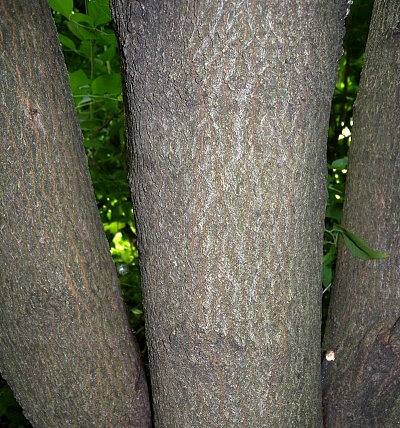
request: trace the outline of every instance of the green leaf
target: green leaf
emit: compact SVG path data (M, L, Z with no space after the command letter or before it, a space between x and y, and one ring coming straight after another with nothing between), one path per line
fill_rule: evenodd
M102 75L96 78L92 83L92 88L93 94L101 95L106 94L120 94L122 89L121 82L121 77L119 73L108 74Z
M92 119L88 118L90 119L81 119L80 123L81 125L82 130L86 131L90 131L97 130L101 128L102 124L101 120L97 119ZM94 139L89 139L87 145L85 140L85 147L92 147L99 143Z
M81 94L88 94L90 91L90 85L91 81L90 80L82 69L73 72L69 74L70 83L71 85L72 91L74 95Z
M69 18L73 9L73 0L49 0L48 2L50 7L55 11L59 13L67 18Z
M348 159L347 157L343 157L345 158L338 159L333 162L331 166L333 170L334 169L341 170L343 169L346 169L348 164Z
M96 39L96 35L94 32L94 27L93 20L90 16L80 13L71 14L69 23L67 21L67 26L72 33L81 40L92 40Z
M354 234L343 227L338 225L333 226L333 230L336 230L342 234L345 244L351 253L363 260L378 259L383 259L389 257L389 255L385 253L379 252L373 249L364 241L359 237Z
M117 46L117 40L114 31L110 29L105 29L103 30L98 32L98 40L101 40L103 44L111 46Z
M76 97L75 102L78 107L83 107L81 106L87 105L93 102L92 97L88 96L90 95L85 95L84 97L80 96Z
M107 224L104 224L104 230L109 231L114 235L126 226L126 223L124 223L116 221L117 222L111 222Z
M76 47L74 42L73 41L73 40L66 36L59 33L58 32L58 36L61 44L67 48L68 48L72 50L76 50Z
M74 13L69 17L70 21L78 23L84 23L88 24L86 26L92 27L94 26L94 22L92 17L88 15L81 13Z
M350 251L352 254L359 258L363 260L368 260L373 257L369 257L368 254L355 244L353 240L351 240L344 232L342 235L346 246Z
M324 215L328 218L330 218L337 221L340 221L342 216L342 211L343 211L341 207L337 206L328 205L326 209L326 214Z
M97 55L97 57L103 61L109 61L113 59L117 56L117 51L115 47L112 47Z
M324 254L323 261L324 266L328 266L331 265L336 258L336 246L333 246L333 244L325 256Z
M83 40L80 45L79 48L79 54L84 57L85 57L89 60L89 64L92 60L93 42L92 40Z
M323 278L322 280L324 288L328 287L329 285L332 281L332 268L329 266L325 266L324 264L323 269Z
M88 11L89 15L93 18L94 24L97 25L105 24L111 21L111 17L110 13L109 2L108 0L90 0L88 4Z

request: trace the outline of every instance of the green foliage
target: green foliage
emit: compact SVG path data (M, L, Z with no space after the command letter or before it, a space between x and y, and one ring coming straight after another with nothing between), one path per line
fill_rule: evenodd
M349 15L346 19L346 32L343 45L344 49L343 55L339 63L338 76L332 104L328 137L328 162L331 163L335 160L346 156L350 142L353 112L353 104L355 100L358 89L361 71L364 60L364 53L372 11L373 0L353 0Z
M357 94L361 71L364 59L364 52L367 39L370 20L372 12L373 0L353 0L349 15L346 20L346 34L344 40L344 54L339 62L338 77L332 103L331 113L328 134L328 148L327 152L328 164L328 201L326 210L324 243L323 276L322 280L324 290L322 312L322 332L324 329L327 316L330 296L330 288L333 278L337 255L338 232L334 230L334 226L341 223L342 217L347 169L347 155L351 140L351 134L353 122L353 104Z
M74 100L83 135L90 171L101 218L120 280L123 296L128 309L129 320L139 342L141 350L145 353L144 319L140 283L140 273L138 263L138 251L136 247L136 232L129 188L127 181L127 170L121 76L117 41L112 28L108 0L74 0L74 13L67 18L63 15L54 13L55 19L67 66Z
M339 62L338 77L333 98L328 135L328 201L326 211L324 243L323 274L323 290L328 291L332 281L336 261L338 237L337 225L341 223L342 217L347 169L347 155L350 144L353 121L353 104L357 94L361 71L364 59L364 53L372 11L373 0L354 0L350 10L350 14L346 20L346 34L344 40L344 54ZM323 318L326 318L329 301L329 292L324 295L323 306ZM350 244L346 237L345 243Z
M143 313L141 304L140 279L138 264L138 252L136 246L136 233L127 179L127 169L125 149L122 92L117 41L112 28L108 0L74 0L73 9L68 11L63 2L59 4L54 1L50 2L67 65L72 92L83 135L90 171L101 218L121 282L124 298L128 306L132 327L139 336L140 346L144 349L143 320Z
M323 276L322 281L324 289L328 290L332 282L334 269L337 256L338 233L334 230L334 226L341 222L342 217L344 197L346 168L347 166L347 157L346 157L335 160L332 164L328 164L328 200L326 210L324 244L323 271Z

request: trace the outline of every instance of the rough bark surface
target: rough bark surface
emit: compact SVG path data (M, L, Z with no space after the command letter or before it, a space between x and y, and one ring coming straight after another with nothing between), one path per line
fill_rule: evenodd
M71 97L67 75L53 21L46 0L4 0L0 7L0 144L0 232L0 371L12 388L27 417L35 427L145 427L151 424L146 384L135 343L128 324L116 274L99 217L91 185L79 127Z
M130 161L130 180L138 229L156 427L318 427L322 424L320 398L320 292L322 237L325 203L325 162L327 126L341 43L346 5L344 1L157 1L112 0L111 4L121 50L127 102L127 121Z
M323 392L325 421L326 427L397 427L400 419L400 202L400 3L396 0L376 0L374 8L360 88L355 108L352 141L349 157L349 175L347 180L344 225L369 243L372 247L390 254L390 259L365 262L352 256L344 246L340 247L335 281L324 343L324 349L335 351L335 361L326 364Z

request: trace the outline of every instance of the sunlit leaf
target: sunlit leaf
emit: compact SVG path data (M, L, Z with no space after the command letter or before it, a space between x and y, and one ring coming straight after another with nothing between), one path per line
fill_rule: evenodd
M109 231L114 235L116 234L122 229L126 226L126 223L118 222L112 222L104 225L104 230Z

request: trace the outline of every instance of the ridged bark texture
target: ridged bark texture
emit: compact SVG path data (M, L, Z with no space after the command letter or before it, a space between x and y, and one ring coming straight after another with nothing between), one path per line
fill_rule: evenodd
M400 6L399 0L375 0L374 9L366 51L366 57L354 114L354 123L349 160L349 175L347 179L344 213L344 226L367 241L373 248L389 253L390 257L385 260L363 261L351 255L344 245L340 247L329 317L324 342L324 349L335 351L335 361L324 362L325 370L323 391L325 427L397 427L400 420L400 209Z
M27 417L35 427L150 427L150 416L146 384L135 343L128 324L115 269L102 228L91 185L78 122L72 101L66 70L47 0L3 0L0 5L0 149L0 264L0 371L12 388Z
M322 236L326 197L325 182L327 126L341 43L346 5L344 1L255 1L157 1L112 0L111 4L121 51L126 94L131 186L138 228L155 419L156 427L318 427L322 424L320 398L320 319Z

